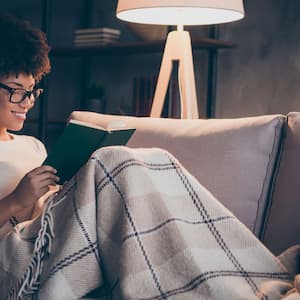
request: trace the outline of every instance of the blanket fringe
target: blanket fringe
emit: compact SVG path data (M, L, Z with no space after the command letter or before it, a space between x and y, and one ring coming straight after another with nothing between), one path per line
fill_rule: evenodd
M18 284L14 287L12 287L6 300L32 299L34 295L38 290L40 285L40 277L42 272L44 259L51 253L52 241L54 237L54 225L52 212L53 208L62 202L66 197L65 195L60 199L53 200L57 194L53 194L55 195L50 196L46 204L42 214L41 221L41 227L38 234L35 244L30 264L25 271L25 272Z

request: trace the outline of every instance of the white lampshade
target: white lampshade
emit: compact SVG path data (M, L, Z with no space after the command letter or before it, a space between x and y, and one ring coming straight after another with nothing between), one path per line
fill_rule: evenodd
M118 0L117 13L117 17L122 20L136 23L170 25L201 25L225 23L238 20L244 17L244 9L242 0Z

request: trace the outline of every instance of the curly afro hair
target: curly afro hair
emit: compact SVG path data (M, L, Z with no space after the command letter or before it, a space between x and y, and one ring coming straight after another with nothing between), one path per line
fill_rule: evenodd
M5 77L14 74L24 73L33 76L37 82L46 74L50 72L50 63L48 55L50 50L50 48L47 43L45 34L40 30L31 26L29 22L20 20L11 15L0 15L0 76Z

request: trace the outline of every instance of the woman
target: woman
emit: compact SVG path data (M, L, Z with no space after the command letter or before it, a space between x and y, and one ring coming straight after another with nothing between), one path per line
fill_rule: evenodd
M34 105L42 91L36 86L42 76L50 71L50 66L48 56L49 48L44 35L41 31L31 28L27 22L19 22L11 17L7 16L0 19L0 34L2 41L0 49L0 151L1 155L0 208L0 236L11 229L11 225L30 217L39 198L48 191L50 185L54 185L58 179L53 168L49 166L40 166L46 156L46 151L42 143L33 137L11 134L8 130L17 131L21 130L28 112Z
M0 299L34 299L53 300L78 299L84 297L122 299L268 299L300 299L290 282L291 276L285 266L264 247L252 234L179 164L177 160L165 151L158 149L131 149L124 147L109 147L95 152L84 167L56 194L47 199L41 213L33 214L39 199L59 180L52 166L40 166L46 155L43 145L35 138L11 134L8 130L19 131L23 126L27 112L31 109L41 92L36 85L43 75L49 72L48 47L44 36L39 30L31 28L29 24L10 17L0 16L0 37L2 41L0 49L0 161L1 165L0 196L0 221L2 232L0 243ZM8 221L16 227L8 227Z

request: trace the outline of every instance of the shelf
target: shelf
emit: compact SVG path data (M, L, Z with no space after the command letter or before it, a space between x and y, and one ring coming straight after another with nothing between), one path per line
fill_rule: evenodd
M149 41L145 42L144 41L140 42L121 42L110 45L90 47L79 47L59 48L55 48L51 50L50 55L56 57L62 57L100 55L130 54L143 54L157 52L162 52L164 48L164 41ZM217 40L209 38L196 38L192 40L193 50L215 50L227 48L233 48L237 46L232 43L224 41Z

